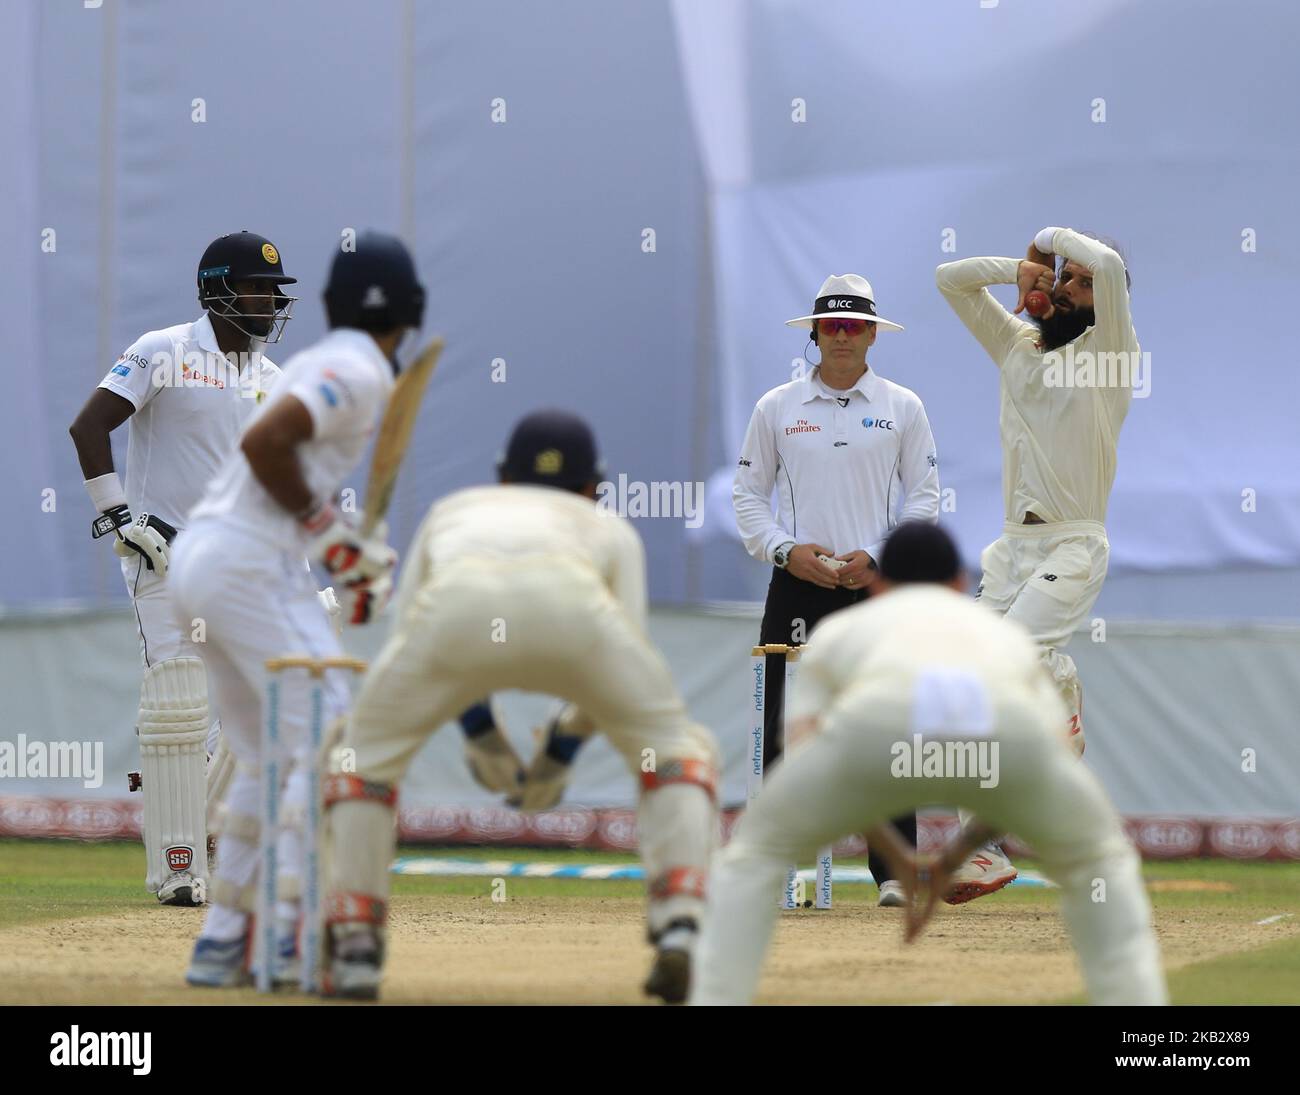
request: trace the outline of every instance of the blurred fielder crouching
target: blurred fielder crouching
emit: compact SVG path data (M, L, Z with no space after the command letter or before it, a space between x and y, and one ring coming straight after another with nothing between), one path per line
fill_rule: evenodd
M626 519L598 508L594 500L600 473L591 432L581 420L562 412L538 412L518 423L499 469L501 484L459 491L435 505L417 532L399 585L395 630L363 681L343 739L355 760L354 772L330 774L324 790L332 848L327 916L330 958L327 994L370 999L378 994L384 958L395 789L429 734L494 689L517 689L554 695L573 704L566 717L572 734L585 737L598 725L624 757L641 784L637 829L648 882L648 930L657 954L645 990L671 1003L683 1003L718 823L716 801L718 754L711 734L690 719L661 655L646 634L646 586L642 543Z
M965 807L996 832L1014 832L1033 846L1062 890L1063 910L1092 1002L1099 1004L1165 1004L1167 993L1138 860L1101 785L1076 759L1067 737L1064 705L1025 630L996 616L964 596L958 554L945 532L925 523L900 524L884 548L876 597L823 621L806 648L789 710L794 744L757 799L747 809L713 871L711 901L697 953L692 1004L743 1004L754 998L788 866L848 832L874 831L891 817L931 803ZM925 746L956 744L949 756L982 757L968 767L915 763ZM988 830L970 830L971 844L988 835Z

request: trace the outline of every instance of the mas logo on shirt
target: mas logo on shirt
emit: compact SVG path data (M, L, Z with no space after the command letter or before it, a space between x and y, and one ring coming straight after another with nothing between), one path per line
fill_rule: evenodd
M894 424L892 420L877 419L868 417L862 420L862 424L865 428L872 429L872 428L894 430Z
M261 251L263 257L268 264L275 264L280 260L276 248L269 242L263 244Z
M809 423L806 419L799 418L794 425L785 427L785 435L789 436L793 434L815 433L821 431L821 426Z
M148 367L148 362L144 357L139 354L135 353L128 354L124 352L117 360L118 364L133 363L142 368ZM117 372L117 368L112 371Z

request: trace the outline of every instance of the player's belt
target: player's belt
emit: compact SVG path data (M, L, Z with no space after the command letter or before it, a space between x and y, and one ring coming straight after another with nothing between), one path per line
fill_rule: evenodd
M1106 539L1106 529L1102 523L1091 520L1075 520L1077 521L1055 522L1045 521L1033 524L1008 521L1003 524L1002 535L1018 539L1040 539L1079 535L1092 535Z

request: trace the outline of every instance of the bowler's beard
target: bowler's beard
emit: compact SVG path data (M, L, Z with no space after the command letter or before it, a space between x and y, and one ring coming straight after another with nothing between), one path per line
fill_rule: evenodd
M1050 316L1033 320L1039 328L1043 348L1048 351L1056 349L1077 338L1089 327L1095 324L1095 309L1077 307L1067 312L1057 307Z

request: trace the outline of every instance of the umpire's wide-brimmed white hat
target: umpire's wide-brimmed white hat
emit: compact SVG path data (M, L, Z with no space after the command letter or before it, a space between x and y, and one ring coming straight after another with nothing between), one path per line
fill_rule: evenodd
M903 326L879 317L876 312L872 287L866 279L855 274L829 276L822 286L816 298L812 314L785 321L787 325L811 329L817 319L833 316L862 319L874 323L881 329L903 331Z

